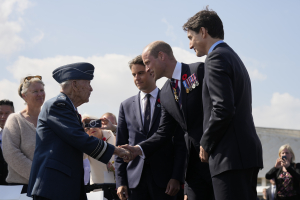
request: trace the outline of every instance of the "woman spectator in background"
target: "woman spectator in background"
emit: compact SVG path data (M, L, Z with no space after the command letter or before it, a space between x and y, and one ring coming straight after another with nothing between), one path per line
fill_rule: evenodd
M114 179L114 156L112 156L112 157L107 165L96 160L89 156L87 156L88 160L89 159L91 171L90 176L90 184L99 183L110 183L115 182ZM95 128L90 127L86 127L86 124L91 122L93 120L97 120L98 118L90 116L85 114L82 118L83 123L85 128L84 128L86 133L90 136L93 136L103 140L110 144L115 145L116 140L114 134L109 130L104 130L99 128L101 127L93 127ZM84 158L87 158L85 154Z
M20 112L11 114L7 119L3 133L2 143L3 151L3 155L8 165L8 175L5 181L10 185L23 185L22 193L26 193L31 169L32 162L34 154L36 141L36 131L38 116L45 99L44 83L42 81L42 76L29 76L22 79L22 80L18 90L19 96L24 100L26 105L25 109Z
M266 175L266 179L275 179L276 187L276 200L296 200L300 199L300 189L299 185L300 181L300 164L298 163L294 163L295 157L294 153L291 147L287 144L285 144L279 148L279 158L276 159L275 165Z

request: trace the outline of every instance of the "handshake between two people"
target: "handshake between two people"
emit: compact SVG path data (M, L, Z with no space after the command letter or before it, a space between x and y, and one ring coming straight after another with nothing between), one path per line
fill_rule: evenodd
M129 162L136 158L137 156L142 155L142 152L139 146L131 146L127 144L121 146L115 147L114 154L123 159L125 163L126 162Z

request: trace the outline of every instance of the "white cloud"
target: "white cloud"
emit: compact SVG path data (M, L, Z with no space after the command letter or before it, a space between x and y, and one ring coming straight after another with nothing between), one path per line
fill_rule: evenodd
M164 17L161 21L165 24L167 25L167 31L165 32L166 36L168 36L172 38L172 40L175 40L176 38L176 34L174 32L174 28Z
M44 37L44 32L38 29L37 30L38 34L36 35L31 39L32 43L36 44L37 43L41 41Z
M9 54L20 50L23 46L25 42L24 41L18 34L20 33L22 29L22 25L23 21L21 17L20 17L23 12L29 5L29 1L27 0L0 0L0 54ZM17 19L15 20L10 20L10 17L14 14L15 14Z
M20 51L24 47L26 42L24 40L20 35L22 31L24 25L24 21L22 17L24 12L32 3L28 0L0 0L0 54L4 55L8 55L15 52ZM34 44L38 42L44 38L44 33L40 30L38 30L39 33L30 40Z
M263 74L258 70L264 68L265 68L265 64L262 63L254 59L242 56L241 55L242 60L244 63L248 71L249 75L252 80L259 80L261 81L266 79L267 77L267 76Z
M0 91L1 99L6 98L13 100L15 102L16 110L20 110L24 108L23 102L17 94L18 85L20 80L27 75L41 75L45 84L46 100L55 96L59 93L59 86L52 77L52 71L56 68L60 66L76 62L87 62L92 63L95 67L95 77L92 83L93 90L89 103L82 105L79 109L80 112L87 113L98 116L109 111L118 114L119 107L120 103L131 96L137 94L138 90L134 84L128 64L128 63L134 56L129 56L113 54L106 54L108 55L100 56L83 57L77 56L58 56L41 59L28 58L21 55L12 65L7 67L7 69L13 76L16 81L12 82L5 80L0 81L1 86ZM176 59L180 62L190 63L202 61L205 58L197 58L194 53L175 47L173 49ZM158 87L162 87L166 80L166 77L157 82Z
M279 94L281 93L274 93L271 99L270 104L270 105L259 107L253 109L253 113L254 119L256 126L269 127L283 128L288 129L300 129L300 125L299 121L300 117L300 99L298 99L294 97L287 93Z

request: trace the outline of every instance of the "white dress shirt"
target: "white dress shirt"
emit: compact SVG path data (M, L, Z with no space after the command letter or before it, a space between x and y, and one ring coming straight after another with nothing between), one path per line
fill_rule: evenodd
M150 123L151 125L153 115L154 113L155 105L157 98L159 89L156 87L153 91L149 93L151 95L150 97L150 101L151 117ZM142 121L144 125L144 122L145 106L145 105L147 101L146 95L148 94L146 93L145 93L141 91L140 94L140 106ZM150 126L149 127L150 129Z
M274 200L275 196L276 196L275 192L276 190L276 186L275 185L271 185L271 188L272 200Z
M181 88L181 80L182 76L181 78L182 67L182 63L178 62L177 62L174 70L172 76L172 78L178 80L178 86L180 90ZM151 102L151 121L152 119L153 114L152 107L153 109L154 111L154 107L152 106L156 105ZM139 145L138 145L142 152L142 155L139 156L144 159L145 159L145 157L142 147ZM142 113L142 117L144 116L143 113L144 113L144 109L142 109L143 108L145 108L141 106L141 109ZM155 91L157 89L157 94L158 92L158 88L156 88L155 90L150 93L152 97L152 94L151 93ZM146 94L144 92L144 98ZM141 105L145 105L143 104L141 103ZM143 120L141 121L144 121L144 117ZM142 92L141 93L142 95Z
M181 77L182 69L182 63L178 62L177 62L174 70L172 76L172 78L178 80L178 86L181 92L181 81L182 75Z

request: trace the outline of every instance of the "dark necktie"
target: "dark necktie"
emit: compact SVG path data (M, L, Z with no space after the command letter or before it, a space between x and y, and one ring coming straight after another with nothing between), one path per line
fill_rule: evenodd
M146 97L146 99L147 97L145 106L144 119L144 130L146 134L149 132L149 127L151 119L151 110L150 99L151 95L149 94L147 94Z
M176 100L178 103L181 109L181 98L179 86L178 87L179 81L177 80L172 78L171 81L172 88L175 99ZM178 100L177 101L176 99L178 96Z

